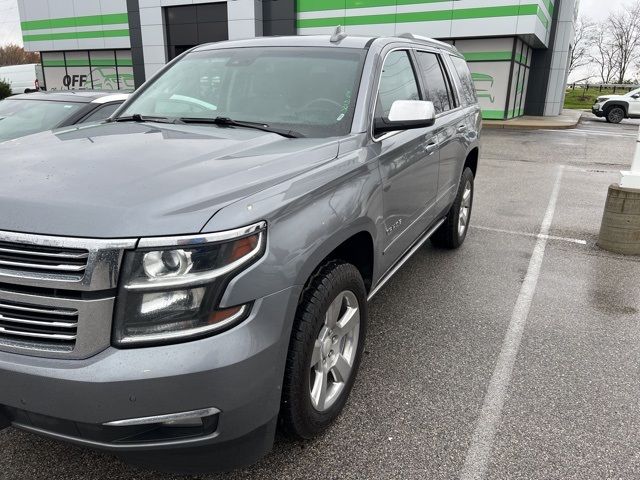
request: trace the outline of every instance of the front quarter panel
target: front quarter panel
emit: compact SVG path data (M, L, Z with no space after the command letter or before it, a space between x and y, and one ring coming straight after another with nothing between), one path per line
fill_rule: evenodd
M367 149L359 147L320 167L253 196L226 207L215 215L205 227L205 231L213 231L231 228L265 219L268 223L267 250L262 259L231 281L222 300L222 306L231 306L251 301L295 285L304 285L311 274L328 254L351 236L360 232L368 232L373 240L375 253L378 233L382 226L380 214L382 207L379 172L374 158L370 157Z

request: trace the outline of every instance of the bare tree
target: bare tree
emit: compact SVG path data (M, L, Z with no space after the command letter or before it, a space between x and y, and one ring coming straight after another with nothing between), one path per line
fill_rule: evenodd
M592 40L595 25L587 18L583 16L578 19L575 26L575 35L573 45L570 54L568 72L569 75L577 70L587 66L592 62L590 53L592 46Z
M595 68L602 83L611 83L618 73L618 62L614 53L614 45L610 29L607 23L601 23L594 26L588 41L589 49L589 56L590 62Z
M25 51L23 47L15 44L10 44L0 47L0 66L16 65L34 63L40 63L40 57L38 53Z
M634 4L625 6L621 10L610 15L607 23L608 23L610 30L612 53L617 65L617 71L618 83L624 83L626 79L629 68L632 64L640 47L640 1L636 0Z

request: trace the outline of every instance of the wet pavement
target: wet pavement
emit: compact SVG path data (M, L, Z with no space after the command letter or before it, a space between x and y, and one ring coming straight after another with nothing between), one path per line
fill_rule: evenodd
M340 420L322 437L310 442L292 442L279 439L272 453L254 467L224 475L205 475L193 478L258 479L599 479L640 478L640 258L627 258L599 250L595 245L608 186L631 161L639 122L610 125L587 114L578 129L567 131L517 131L493 130L485 132L470 234L461 250L450 252L426 247L420 250L372 301L366 352L353 394ZM167 479L186 478L129 467L110 455L56 442L11 429L0 432L0 479Z

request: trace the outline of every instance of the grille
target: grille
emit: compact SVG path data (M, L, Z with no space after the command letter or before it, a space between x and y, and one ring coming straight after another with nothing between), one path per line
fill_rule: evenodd
M18 244L14 243L0 242L0 268L4 270L17 271L45 274L62 274L78 276L82 276L87 266L87 260L89 256L88 250L63 248L35 245Z
M77 337L78 311L74 309L67 309L15 303L0 301L0 339L23 341L27 341L48 346L56 346L73 348Z
M0 351L51 358L85 359L110 346L113 309L121 262L125 251L136 247L137 239L96 239L39 235L15 232L0 231Z

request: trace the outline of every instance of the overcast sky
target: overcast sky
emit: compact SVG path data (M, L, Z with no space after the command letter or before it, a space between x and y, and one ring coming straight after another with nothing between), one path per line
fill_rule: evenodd
M21 33L19 23L19 18L17 4L16 0L0 0L0 45L11 43L17 43L21 44ZM580 13L595 19L601 18L607 15L610 11L614 10L624 4L626 0L581 0Z

